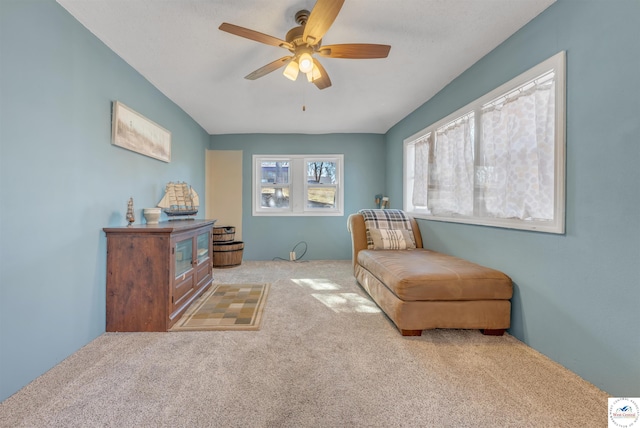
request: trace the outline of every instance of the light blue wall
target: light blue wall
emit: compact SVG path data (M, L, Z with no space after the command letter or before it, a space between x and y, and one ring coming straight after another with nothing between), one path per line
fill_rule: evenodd
M211 137L211 150L243 150L243 239L245 246L243 256L245 260L270 260L275 257L288 258L289 253L297 243L303 241L307 243L307 252L304 258L309 260L326 259L349 259L351 255L351 243L346 227L346 219L349 214L365 207L373 207L375 195L383 192L385 183L384 136L377 134L339 134L317 135L281 134L247 134L243 135L215 135ZM252 158L253 154L344 154L345 215L332 217L253 217L251 196L252 190ZM297 255L305 246L301 244L296 250Z
M0 6L0 205L0 402L103 332L105 327L106 242L102 227L124 225L128 197L134 197L136 223L140 222L142 208L155 205L161 197L165 182L173 180L186 180L204 197L205 153L210 136L189 117L83 27L53 0L1 1ZM172 132L172 162L166 163L110 145L112 100L119 100Z
M567 51L567 112L566 234L562 236L421 220L420 225L428 247L503 270L513 278L515 285L511 334L614 396L640 396L640 137L640 4L637 0L589 1L559 0L553 6L467 71L433 98L390 130L387 135L387 188L393 200L402 196L402 141L407 137L491 90L561 50Z

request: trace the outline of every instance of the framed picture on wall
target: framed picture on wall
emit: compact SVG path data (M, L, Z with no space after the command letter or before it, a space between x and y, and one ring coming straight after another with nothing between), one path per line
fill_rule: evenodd
M165 162L170 162L171 158L171 133L167 130L118 101L113 102L112 123L112 144Z

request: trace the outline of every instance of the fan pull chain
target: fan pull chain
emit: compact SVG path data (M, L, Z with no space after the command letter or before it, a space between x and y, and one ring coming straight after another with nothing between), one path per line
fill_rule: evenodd
M306 112L306 89L305 91L306 85L303 85L302 88L302 99L303 97L302 110L304 112Z

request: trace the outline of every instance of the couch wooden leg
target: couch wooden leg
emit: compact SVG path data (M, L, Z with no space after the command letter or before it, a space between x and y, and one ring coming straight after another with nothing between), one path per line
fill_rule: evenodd
M402 336L421 336L422 332L422 330L406 330L400 329Z
M483 329L481 330L484 335L497 336L501 336L504 334L505 330L506 329Z

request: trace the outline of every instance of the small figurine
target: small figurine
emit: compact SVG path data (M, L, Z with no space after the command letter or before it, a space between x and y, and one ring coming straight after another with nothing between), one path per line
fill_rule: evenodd
M377 208L379 209L381 208L381 204L383 196L382 194L376 194L375 197L375 203Z
M134 198L130 197L127 205L127 209L126 218L128 222L128 226L130 226L135 222L135 218L133 204L133 199Z

